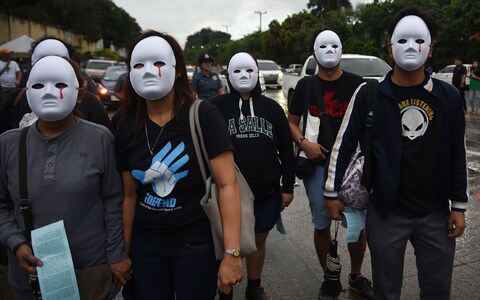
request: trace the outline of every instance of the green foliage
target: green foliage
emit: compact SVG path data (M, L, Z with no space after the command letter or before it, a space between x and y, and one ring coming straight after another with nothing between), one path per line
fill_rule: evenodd
M94 57L99 57L110 58L116 61L121 61L121 58L119 54L115 52L108 49L99 49L101 50L96 50L94 53Z
M0 12L20 18L31 20L39 23L53 26L57 26L65 30L69 30L84 35L90 42L95 42L102 38L107 41L113 42L117 46L128 46L133 38L139 35L141 30L135 19L122 9L118 7L110 0L84 0L80 1L62 0L10 0L0 2Z

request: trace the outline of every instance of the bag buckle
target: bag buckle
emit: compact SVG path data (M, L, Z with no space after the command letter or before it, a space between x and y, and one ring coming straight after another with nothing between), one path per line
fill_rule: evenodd
M23 211L29 210L31 208L30 204L30 200L28 199L21 199L20 202L20 209Z

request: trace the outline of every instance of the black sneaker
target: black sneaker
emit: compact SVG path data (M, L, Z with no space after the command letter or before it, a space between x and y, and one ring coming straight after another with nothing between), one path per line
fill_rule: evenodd
M363 297L366 299L371 300L373 299L373 286L371 281L361 275L359 275L354 279L352 280L350 273L348 277L350 289L358 293Z
M327 293L327 282L328 281L324 280L321 285L318 296L318 300L333 300L337 299L336 296L332 296Z
M265 293L264 288L262 287L255 288L247 287L245 293L245 299L248 300L273 300L272 296L268 295L270 294Z

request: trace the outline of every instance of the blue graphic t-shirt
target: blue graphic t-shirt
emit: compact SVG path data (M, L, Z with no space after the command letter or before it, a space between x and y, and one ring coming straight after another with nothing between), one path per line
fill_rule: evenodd
M135 129L135 114L127 115L119 121L116 129L117 135L117 163L121 171L128 171L138 183L134 225L135 229L158 234L168 243L204 241L211 239L209 222L199 204L201 198L205 193L205 184L201 175L193 145L189 127L188 114L188 107L183 107L181 120L171 120L162 128L147 118L146 123L149 143L153 151L152 156L147 142L144 125L136 134ZM217 109L209 103L205 102L200 107L200 118L205 138L205 142L210 158L233 149L223 120Z

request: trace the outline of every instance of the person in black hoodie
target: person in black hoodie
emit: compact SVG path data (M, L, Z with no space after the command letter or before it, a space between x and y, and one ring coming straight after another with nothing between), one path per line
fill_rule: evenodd
M234 157L236 163L247 180L255 196L254 209L256 221L255 227L257 251L246 258L248 281L246 292L246 299L272 299L261 286L261 276L266 252L265 243L269 232L278 220L281 211L293 201L293 188L295 180L294 171L294 159L292 139L287 119L284 111L278 103L271 99L261 95L261 90L259 82L258 67L255 59L249 53L241 52L232 56L228 65L228 83L230 87L231 93L215 97L212 101L220 110L226 120L228 129L234 145Z

